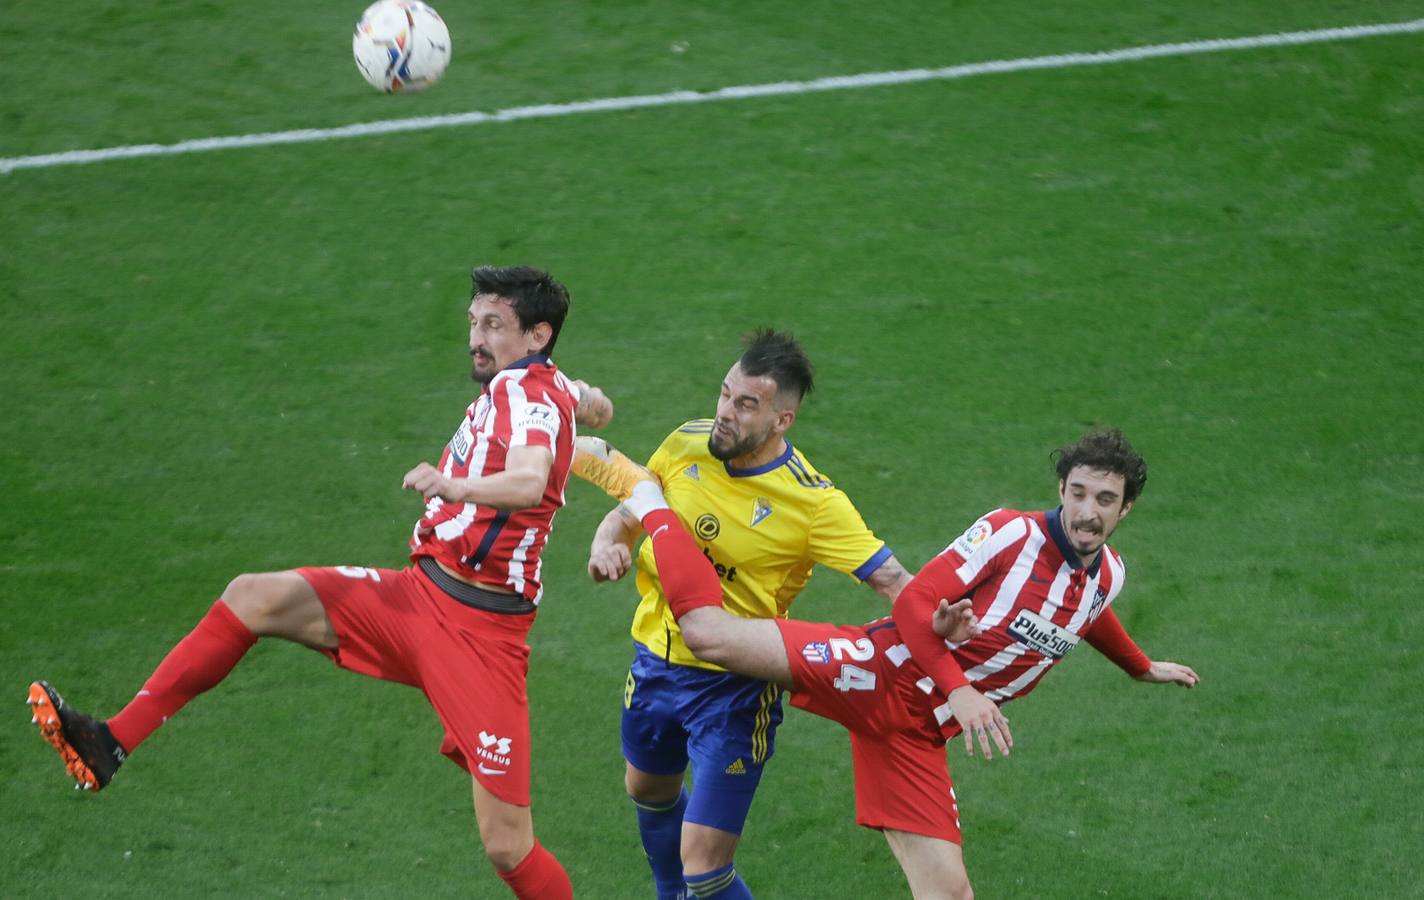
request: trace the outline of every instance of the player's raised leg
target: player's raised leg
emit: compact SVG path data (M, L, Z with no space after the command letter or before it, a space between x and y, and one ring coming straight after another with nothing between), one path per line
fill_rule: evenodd
M31 685L29 702L35 709L34 718L42 733L60 754L70 775L88 791L105 788L127 756L192 698L220 683L261 636L278 636L317 648L335 649L336 637L314 590L295 571L240 576L234 579L193 630L171 650L128 705L106 723L69 708L56 690L43 681Z
M886 828L883 832L891 849L907 878L914 900L972 900L973 894L964 865L961 847L953 842L918 834Z
M657 483L643 480L624 504L639 516L652 543L664 591L687 646L698 658L750 678L773 682L788 690L792 687L791 673L780 631L772 619L746 619L729 613L722 605L722 589L715 571L664 500Z
M791 673L780 634L773 620L740 618L729 613L722 607L722 590L718 576L669 507L655 476L600 438L578 437L572 471L606 491L639 519L652 542L664 591L688 647L698 658L745 676L774 682L784 688L791 688Z

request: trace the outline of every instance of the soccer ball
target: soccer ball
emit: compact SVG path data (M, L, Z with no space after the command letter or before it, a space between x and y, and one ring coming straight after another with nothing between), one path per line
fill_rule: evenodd
M365 10L355 28L353 36L353 49L356 65L367 82L377 89L390 93L417 91L435 84L445 71L451 56L449 32L443 20L433 8L417 0L379 0Z

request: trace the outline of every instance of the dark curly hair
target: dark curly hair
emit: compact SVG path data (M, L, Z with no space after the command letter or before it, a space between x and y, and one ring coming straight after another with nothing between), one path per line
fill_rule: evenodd
M1059 479L1063 481L1076 466L1084 466L1093 470L1121 475L1124 479L1124 504L1133 502L1140 494L1146 484L1148 472L1146 463L1118 429L1106 429L1089 432L1075 442L1057 449L1051 453Z
M506 267L480 266L472 270L472 295L487 294L498 296L510 301L522 331L526 333L542 321L551 324L551 337L540 352L544 355L551 356L569 308L569 296L566 288L541 269L522 266Z

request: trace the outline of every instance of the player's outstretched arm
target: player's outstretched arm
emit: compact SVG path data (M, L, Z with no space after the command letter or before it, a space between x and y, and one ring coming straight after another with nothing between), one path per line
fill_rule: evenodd
M1193 688L1200 682L1200 678L1194 670L1185 665L1164 661L1152 661L1149 669L1144 673L1134 676L1137 680L1149 683L1171 684L1175 683L1187 688Z
M1109 608L1104 610L1085 637L1092 646L1115 663L1136 680L1152 683L1176 683L1188 688L1194 687L1201 679L1190 667L1176 663L1150 660L1129 636L1113 610Z
M578 425L588 428L598 429L607 425L613 417L614 410L612 402L601 389L576 378L573 383L579 390L580 398L575 411L575 419Z
M596 582L620 579L631 567L633 544L643 532L643 526L636 516L621 504L608 513L597 528L590 550L588 569L590 577Z

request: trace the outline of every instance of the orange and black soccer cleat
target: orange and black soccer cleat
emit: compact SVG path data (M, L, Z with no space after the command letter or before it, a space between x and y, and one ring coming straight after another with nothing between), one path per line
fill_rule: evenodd
M127 755L121 745L115 740L106 724L67 706L60 694L43 680L31 684L27 701L32 710L32 722L38 725L42 735L59 753L69 774L76 780L76 789L97 791L107 786Z
M572 473L590 482L617 500L624 501L629 499L636 484L641 481L659 481L654 474L619 451L602 438L591 436L578 436L575 441L575 451L571 469Z

